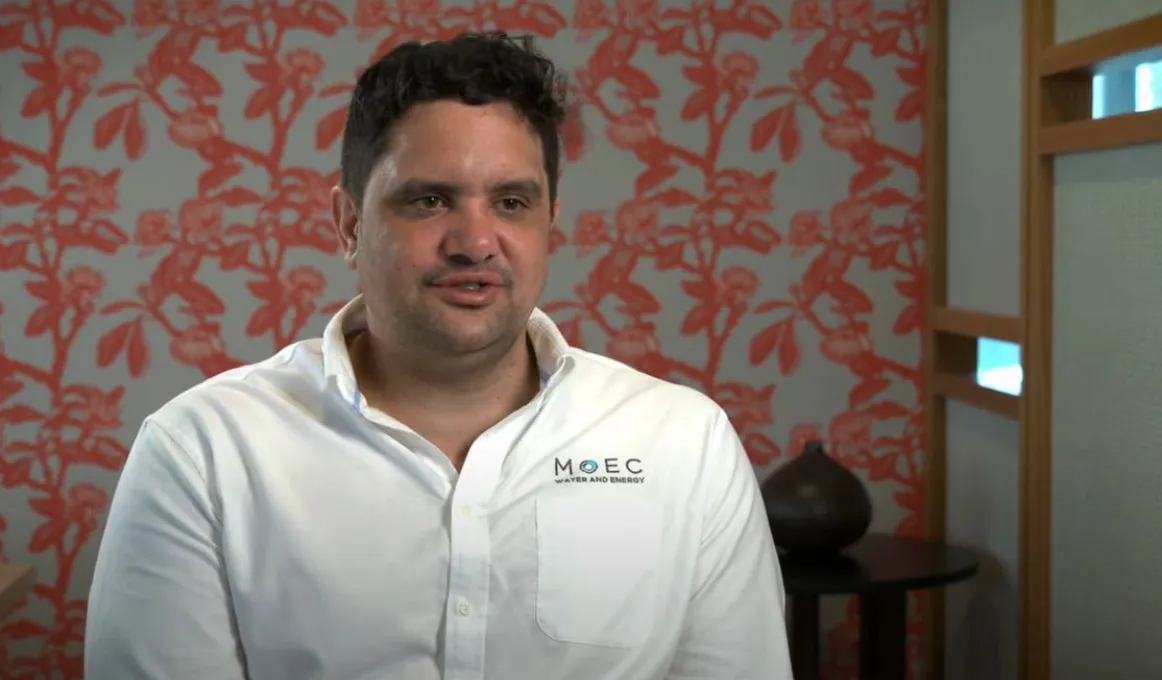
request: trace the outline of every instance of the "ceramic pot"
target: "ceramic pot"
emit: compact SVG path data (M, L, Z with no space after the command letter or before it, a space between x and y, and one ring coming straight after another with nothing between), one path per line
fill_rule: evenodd
M780 550L788 552L836 552L852 544L864 535L870 524L872 513L871 499L864 485L856 475L826 453L821 441L813 440L808 442L798 457L780 467L762 483L761 490L774 542Z

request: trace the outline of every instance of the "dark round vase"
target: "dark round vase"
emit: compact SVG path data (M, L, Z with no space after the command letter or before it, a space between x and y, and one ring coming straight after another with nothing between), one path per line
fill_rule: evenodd
M761 490L774 542L779 549L788 552L836 552L852 544L864 535L870 524L872 513L871 500L867 490L859 478L844 466L826 454L821 441L813 440L806 444L801 455L780 467L762 483Z

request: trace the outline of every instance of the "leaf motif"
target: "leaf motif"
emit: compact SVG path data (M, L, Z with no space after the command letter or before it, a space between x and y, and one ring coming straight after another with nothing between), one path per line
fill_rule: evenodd
M130 320L119 324L101 336L97 345L96 362L99 367L108 367L114 362L124 349L128 341L135 321Z
M124 125L128 111L132 105L132 101L115 107L100 116L94 125L93 145L98 149L106 149L121 131Z

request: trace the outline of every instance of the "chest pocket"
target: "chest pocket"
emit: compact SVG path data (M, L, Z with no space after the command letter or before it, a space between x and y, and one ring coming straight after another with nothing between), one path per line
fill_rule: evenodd
M662 511L655 502L640 497L586 493L538 498L536 509L537 557L537 586L536 617L539 627L548 637L561 642L631 648L639 646L650 637L658 607L658 572L661 562Z

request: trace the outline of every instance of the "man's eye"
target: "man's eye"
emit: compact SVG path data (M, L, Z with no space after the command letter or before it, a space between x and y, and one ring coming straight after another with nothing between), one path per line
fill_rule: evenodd
M517 212L527 207L525 202L520 199L511 197L501 199L500 204L501 209L507 212Z
M443 199L438 196L432 195L417 197L410 203L415 207L424 210L435 210L439 208L443 205Z

